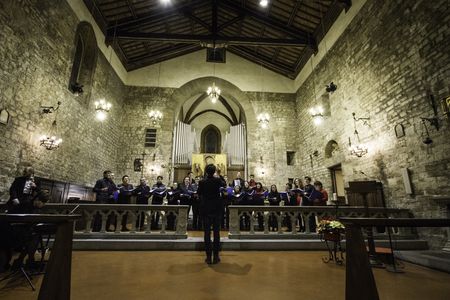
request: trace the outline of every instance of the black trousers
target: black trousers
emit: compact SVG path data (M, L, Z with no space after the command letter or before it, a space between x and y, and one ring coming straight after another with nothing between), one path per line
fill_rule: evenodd
M208 215L203 217L204 229L204 236L205 250L207 257L211 257L211 254L213 251L216 256L220 249L220 235L221 215ZM211 246L211 228L212 226L214 238L213 243Z

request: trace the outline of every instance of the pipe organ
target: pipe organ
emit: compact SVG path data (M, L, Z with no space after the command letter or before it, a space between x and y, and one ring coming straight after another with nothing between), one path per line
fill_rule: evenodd
M180 121L177 121L174 131L173 151L172 160L174 164L190 164L191 162L192 153L194 152L196 138L196 134L195 129L192 128L190 124L187 124Z
M230 132L225 134L224 151L227 155L228 165L245 165L246 149L246 144L245 125L242 123L237 125L230 127Z

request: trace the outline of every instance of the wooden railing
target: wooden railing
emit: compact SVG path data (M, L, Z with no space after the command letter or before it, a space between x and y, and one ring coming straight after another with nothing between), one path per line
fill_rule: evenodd
M273 236L279 234L302 235L302 236L316 233L311 226L310 222L318 221L323 218L333 218L337 219L342 217L357 218L366 216L366 209L363 207L343 207L323 206L313 206L309 207L305 206L229 206L230 224L230 238L239 238L242 236L256 236L260 237L269 236ZM408 209L371 207L369 210L369 216L373 218L409 218L413 216ZM393 234L400 236L408 236L412 234L411 229L407 228L393 228ZM382 227L374 227L374 236L383 236L387 235L386 228ZM269 232L270 218L277 229L275 232ZM251 223L249 229L245 230L241 227L244 220ZM312 217L314 221L309 221ZM259 228L261 224L264 228Z
M384 226L397 227L401 228L406 227L450 227L450 219L426 219L404 218L395 219L379 218L342 218L341 221L346 225L346 279L345 300L358 300L362 299L369 300L378 300L379 298L373 273L370 266L362 230L363 227Z

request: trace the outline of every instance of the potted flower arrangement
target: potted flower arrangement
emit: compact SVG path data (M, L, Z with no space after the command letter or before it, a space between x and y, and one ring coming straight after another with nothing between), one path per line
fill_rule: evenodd
M335 241L339 241L341 240L341 236L345 231L345 226L340 222L336 220L330 219L322 219L317 227L317 232L322 235L324 240Z

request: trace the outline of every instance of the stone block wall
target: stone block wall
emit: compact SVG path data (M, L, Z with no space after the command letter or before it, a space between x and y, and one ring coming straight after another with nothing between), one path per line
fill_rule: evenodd
M449 120L444 117L438 101L450 95L450 61L449 42L450 38L448 1L372 1L367 2L337 42L297 92L297 117L300 121L299 134L300 148L310 153L316 149L320 155L313 160L313 175L325 182L326 188L330 188L331 182L328 167L341 163L345 181L375 179L383 181L388 206L410 208L417 217L444 217L437 204L420 196L424 194L450 195L450 135ZM321 126L314 126L308 112L309 108L323 101L324 87L332 81L339 87L329 98L327 116ZM367 127L361 121L355 122L362 141L369 147L369 154L360 158L350 156L347 149L349 136L355 143L352 112L358 117L371 117ZM435 98L438 109L440 129L436 129L426 122L433 144L424 145L425 132L421 117L434 117L429 94ZM433 247L439 247L447 236L443 230L423 230L424 236L428 238ZM400 170L404 168L409 168L415 195L406 195ZM325 146L329 140L335 140L341 149L329 158L325 157ZM399 123L405 127L405 137L397 138L394 129ZM305 156L301 163L302 172L311 169L310 160Z
M75 97L68 89L68 85L74 52L74 39L78 21L66 1L16 1L9 0L0 2L0 39L2 43L0 50L0 108L6 108L11 114L10 122L6 125L0 124L0 199L8 198L8 189L14 177L19 175L25 165L34 165L37 176L87 185L93 185L96 179L101 177L104 169L116 170L117 164L116 160L120 139L119 133L120 115L118 110L122 102L124 87L102 54L98 57L90 95ZM63 139L60 149L51 152L39 146L39 137L50 132L56 113L57 125L55 134ZM103 96L113 105L109 118L103 123L95 121L94 101ZM40 115L40 106L55 106L59 100L62 104L57 112L47 115Z
M140 158L144 150L148 154L145 159L145 177L154 182L157 175L161 174L167 182L169 175L169 161L172 155L173 127L178 111L171 94L178 89L163 88L133 87L129 85L123 108L121 112L122 116L121 139L126 142L122 145L119 153L118 164L121 168L118 174L125 174L129 175L133 183L137 183L141 174L133 170L133 162L135 158ZM253 111L245 110L245 115L252 114L254 119L260 112L268 112L271 117L269 129L262 129L256 124L247 127L248 143L248 153L249 173L254 173L257 180L261 180L264 184L269 185L273 183L277 184L279 189L283 188L287 178L298 176L296 163L292 166L287 166L286 157L286 151L297 151L295 116L295 94L267 93L246 93ZM157 127L157 148L144 148L145 129L153 127L147 115L151 109L159 109L163 114L163 121ZM214 124L214 119L210 119L210 123ZM263 168L266 174L260 173ZM184 91L185 94L189 95L189 91ZM260 159L262 155L263 164Z
M288 179L301 176L298 165L304 153L303 149L298 149L298 127L300 122L296 122L296 109L295 94L250 92L246 92L247 95L253 108L253 112L245 112L254 114L255 118L261 113L268 113L270 117L269 128L263 129L257 123L253 126L247 126L249 174L255 174L255 180L260 181L265 185L276 184L279 191L284 190L284 186ZM296 157L294 165L287 166L287 160L286 151L296 151Z
M135 172L133 166L134 158L142 158L141 154L145 151L146 155L145 160L144 176L152 183L155 182L158 175L164 176L164 182L167 182L169 175L169 160L172 154L172 141L175 112L174 106L169 102L174 89L168 88L138 87L128 86L123 107L120 112L122 120L120 138L122 142L118 156L119 174L129 176L132 183L137 184L141 176L141 172ZM156 128L157 130L157 139L155 148L144 148L146 128ZM148 116L149 111L157 109L163 113L163 120L155 127L152 123Z

